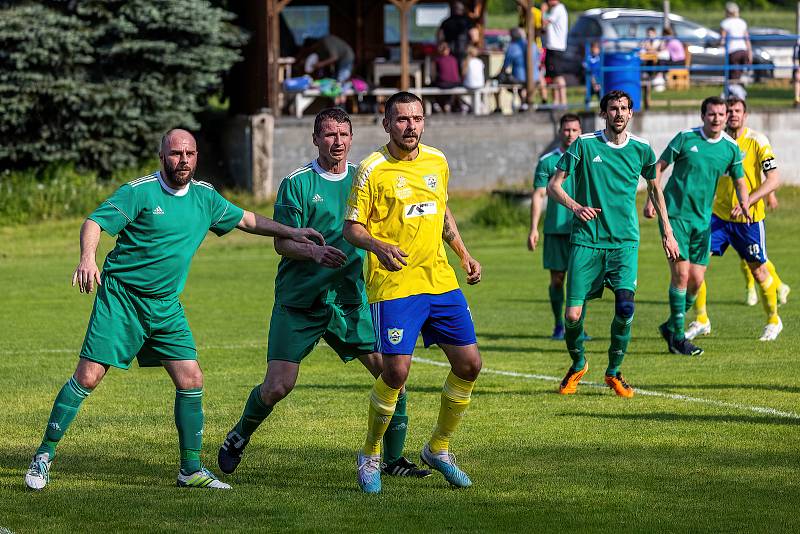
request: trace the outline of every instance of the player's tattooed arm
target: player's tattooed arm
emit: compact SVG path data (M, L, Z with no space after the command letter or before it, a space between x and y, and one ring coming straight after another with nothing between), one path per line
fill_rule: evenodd
M450 247L460 258L462 266L467 274L467 281L469 285L477 284L481 278L481 266L479 262L472 257L464 244L457 227L456 222L448 206L446 207L444 221L444 226L442 236L444 240Z

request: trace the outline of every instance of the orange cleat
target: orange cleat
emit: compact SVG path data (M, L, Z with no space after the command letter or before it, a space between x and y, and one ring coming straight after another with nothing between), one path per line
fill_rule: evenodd
M617 372L616 376L605 375L605 383L614 391L616 395L627 398L630 398L634 396L634 390L624 379L621 372Z
M588 369L588 360L581 370L575 371L570 368L559 386L559 393L563 395L567 395L576 393L578 384Z

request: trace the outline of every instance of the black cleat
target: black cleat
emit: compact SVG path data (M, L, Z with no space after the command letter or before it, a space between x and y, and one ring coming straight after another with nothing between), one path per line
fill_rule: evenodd
M696 346L690 341L685 338L684 339L673 342L671 350L674 354L678 354L690 356L698 356L703 355L704 351L701 347Z
M391 463L392 464L381 463L381 472L386 475L402 477L425 478L431 475L433 471L421 468L406 458L401 456L399 459Z
M668 351L675 354L674 346L673 348L674 341L672 332L670 331L666 322L661 324L658 328L660 333L662 337L667 343Z
M233 473L241 461L243 452L249 440L242 437L234 430L230 430L218 452L218 465L221 471L226 474Z

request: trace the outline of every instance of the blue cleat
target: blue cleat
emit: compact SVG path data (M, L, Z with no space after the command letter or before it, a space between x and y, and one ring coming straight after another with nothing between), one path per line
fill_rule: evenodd
M366 493L373 494L380 493L381 489L380 468L381 470L381 459L380 455L370 456L365 455L360 450L357 455L357 462L358 482L361 489Z
M563 341L565 333L565 328L563 324L559 324L554 327L554 329L550 339L558 341Z
M420 458L423 463L433 469L440 472L451 485L458 488L465 488L471 486L472 482L466 473L459 469L455 462L455 458L453 454L446 452L435 454L431 452L428 444L426 444L421 453Z

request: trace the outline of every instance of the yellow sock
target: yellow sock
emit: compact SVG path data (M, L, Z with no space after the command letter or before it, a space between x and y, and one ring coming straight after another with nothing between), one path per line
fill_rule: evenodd
M754 288L755 284L755 280L754 279L750 268L748 264L745 260L741 260L740 265L740 269L746 280L746 285L747 289Z
M775 267L773 263L768 259L765 265L770 274L776 282L776 288L784 284L778 275Z
M398 397L401 390L392 388L385 384L382 377L378 377L371 391L368 415L368 431L363 450L363 454L372 456L380 454L380 449L381 441L390 421L395 409Z
M768 276L764 281L759 283L761 291L763 307L768 317L768 322L772 324L777 324L779 321L777 301L777 289L778 285L772 276Z
M696 322L707 323L709 320L706 307L707 299L707 291L705 279L698 290L694 306L696 314Z
M446 379L441 396L441 405L437 423L429 443L431 452L438 453L448 450L450 438L463 417L470 402L471 393L475 383L463 380L454 375L451 370Z

